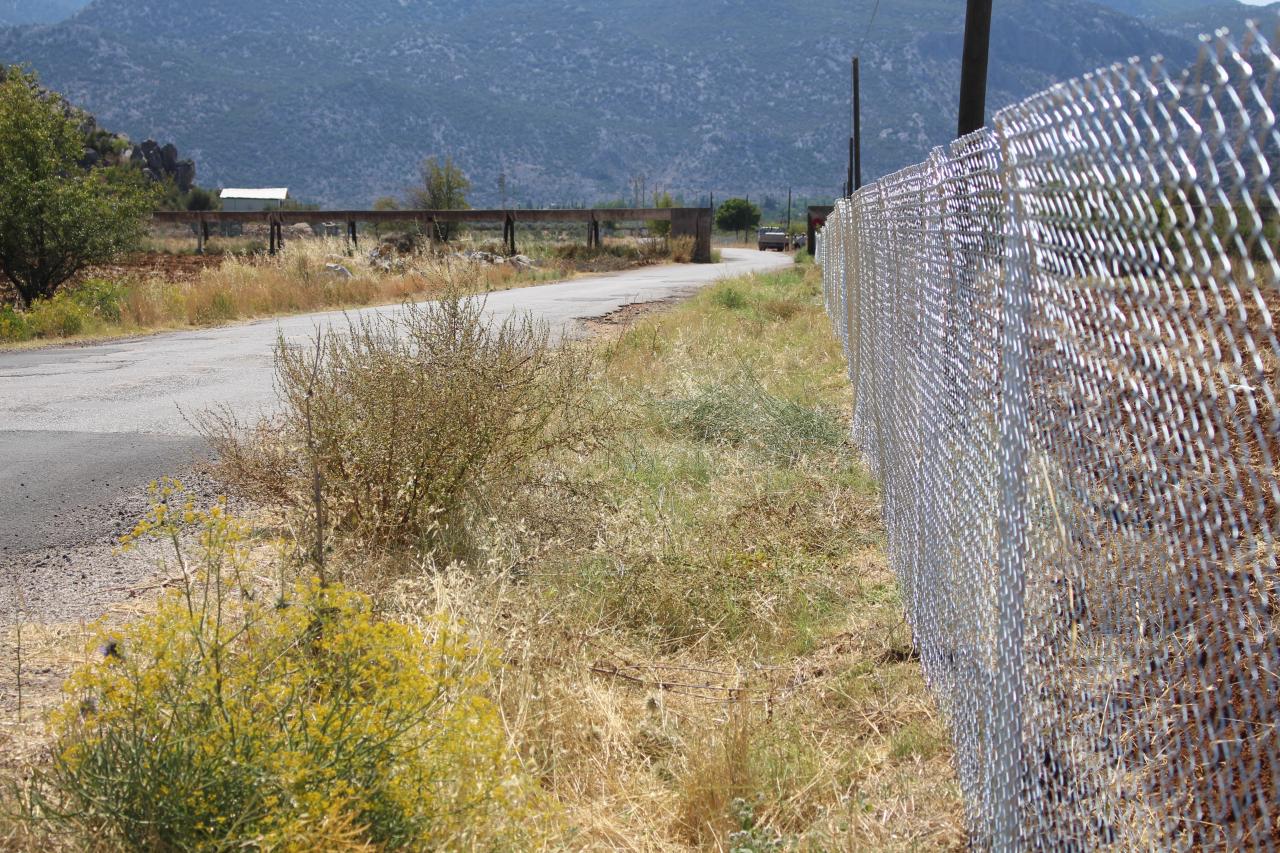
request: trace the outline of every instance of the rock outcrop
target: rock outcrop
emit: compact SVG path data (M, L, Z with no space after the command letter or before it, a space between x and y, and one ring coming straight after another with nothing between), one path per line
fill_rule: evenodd
M126 149L123 157L141 168L149 179L157 181L172 179L181 192L188 192L194 186L196 169L193 160L179 160L177 148L171 143L161 146L155 140L149 139L140 144Z

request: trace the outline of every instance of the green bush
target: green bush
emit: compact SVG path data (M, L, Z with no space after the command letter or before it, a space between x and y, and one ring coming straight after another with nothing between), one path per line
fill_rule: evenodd
M712 297L717 304L728 310L739 310L747 306L749 301L745 294L734 286L726 285L715 289Z
M70 299L100 319L112 323L120 322L125 293L124 286L116 282L99 278L92 278L84 281L69 291Z
M72 337L83 332L90 316L89 312L65 293L59 293L50 299L40 300L33 303L27 315L29 325L36 336L49 338L60 337Z
M451 626L436 622L426 632L375 617L365 596L309 581L282 589L278 600L253 588L247 525L226 514L221 503L198 509L173 481L153 486L158 502L129 538L145 537L168 541L193 572L149 614L97 637L90 658L68 681L69 701L50 721L55 740L52 765L36 778L28 802L34 817L50 821L80 848L141 850L528 849L542 821L537 790L511 754L497 708L484 694L494 656ZM183 541L199 541L199 553L184 553Z
M0 309L0 341L15 342L29 340L34 334L26 314L18 311L8 305L2 305Z

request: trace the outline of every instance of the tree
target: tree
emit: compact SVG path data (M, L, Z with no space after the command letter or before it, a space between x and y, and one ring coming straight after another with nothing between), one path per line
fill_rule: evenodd
M670 236L671 224L670 220L649 220L646 225L650 234L665 239ZM666 209L674 207L674 201L669 192L655 192L653 198L655 208Z
M442 164L435 156L425 159L421 167L421 185L410 192L411 204L417 208L437 210L470 210L465 194L471 187L470 181L450 157L446 156ZM436 231L439 238L447 242L460 230L456 224L436 222Z
M87 171L80 165L85 145L84 133L59 96L39 90L35 76L12 67L0 81L0 271L10 284L20 308L38 299L51 297L62 284L90 265L101 263L137 245L145 230L145 218L154 204L154 193L138 170L120 166Z
M747 232L756 227L762 218L760 208L743 198L730 198L721 204L715 215L716 226L723 231L737 232L741 231L745 241Z
M193 187L186 195L185 206L188 211L212 211L221 209L221 199L213 191L199 187Z

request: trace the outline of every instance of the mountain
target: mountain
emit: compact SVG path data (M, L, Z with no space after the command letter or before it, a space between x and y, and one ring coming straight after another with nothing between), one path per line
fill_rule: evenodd
M1231 0L1096 0L1102 5L1130 16L1138 18L1162 31L1194 41L1203 33L1211 33L1226 26L1232 33L1244 33L1247 20L1254 20L1261 32L1269 38L1275 33L1280 20L1280 0L1266 5L1251 5Z
M1192 8L1163 13L1150 19L1151 23L1164 31L1194 40L1200 33L1210 33L1224 27L1235 33L1244 33L1247 20L1253 20L1261 33L1270 39L1275 36L1280 25L1280 1L1263 6L1246 5L1228 0L1198 4Z
M67 19L78 10L86 5L89 0L0 0L0 27L29 24L51 24Z
M171 139L198 163L205 185L289 185L295 196L326 203L364 205L379 195L403 193L425 155L452 155L472 177L474 203L497 203L500 174L513 202L535 205L627 195L633 176L692 199L738 192L832 196L844 180L849 117L849 55L861 50L863 88L864 178L868 180L918 160L954 134L964 5L953 0L898 0L883 4L866 39L870 1L824 0L645 0L474 0L464 3L435 0L224 0L196 5L180 0L95 0L75 16L54 25L0 30L0 61L29 63L50 86L133 138ZM1175 68L1194 58L1195 42L1139 18L1081 0L1001 0L994 26L988 105L993 110L1065 78L1135 55L1164 54Z
M1157 18L1191 12L1206 5L1206 0L1099 0L1100 4L1130 16L1140 18Z

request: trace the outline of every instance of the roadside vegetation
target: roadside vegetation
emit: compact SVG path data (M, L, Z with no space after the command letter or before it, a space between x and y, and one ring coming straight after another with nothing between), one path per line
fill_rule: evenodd
M396 249L395 241L378 244L372 251L350 252L340 238L291 239L280 254L230 252L203 260L175 250L170 257L201 261L175 270L164 255L138 256L98 268L59 289L52 297L37 299L25 308L0 300L0 345L137 334L150 331L223 325L234 321L310 311L394 303L409 298L429 298L448 292L480 293L560 280L580 274L623 270L652 263L688 261L693 248L683 240L611 240L597 250L569 244L539 243L526 246L527 255L513 264L486 243L465 242L452 245L450 253ZM178 249L173 239L153 242L155 248Z
M535 324L515 320L493 336L479 334L480 316L454 297L409 312L397 328L370 323L277 355L284 414L260 425L212 413L203 427L221 451L221 478L260 509L247 519L231 518L222 503L202 506L173 483L157 484L156 507L131 538L170 542L170 590L134 613L102 624L28 760L11 760L5 844L11 847L370 849L399 845L450 849L823 850L961 848L964 834L944 723L926 695L884 549L876 488L846 443L848 390L841 356L822 311L817 272L806 267L719 283L678 305L620 327L604 323L595 341L557 349ZM27 626L27 670L42 664Z

